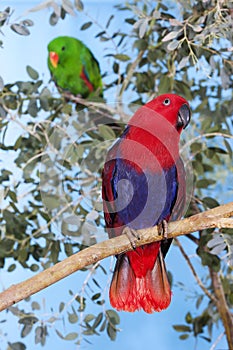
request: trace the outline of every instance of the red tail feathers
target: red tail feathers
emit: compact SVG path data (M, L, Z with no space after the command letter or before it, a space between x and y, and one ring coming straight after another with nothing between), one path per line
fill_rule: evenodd
M124 254L118 256L110 289L110 301L112 306L118 310L121 310L133 312L142 309L148 313L165 309L169 306L171 299L171 291L168 279L164 259L158 242L153 244L147 245L142 248L137 248L135 251ZM153 249L155 254L148 254ZM135 265L141 268L134 269Z

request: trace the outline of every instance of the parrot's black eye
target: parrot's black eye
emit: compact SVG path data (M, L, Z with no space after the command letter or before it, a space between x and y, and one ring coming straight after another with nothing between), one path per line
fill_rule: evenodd
M163 101L163 105L168 106L170 105L170 100L171 99L167 98Z
M65 50L65 46L64 45L61 49L63 52Z

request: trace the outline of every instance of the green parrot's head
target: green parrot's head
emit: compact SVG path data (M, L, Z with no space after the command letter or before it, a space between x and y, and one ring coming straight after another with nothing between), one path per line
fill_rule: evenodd
M48 50L49 54L48 59L48 64L50 69L53 70L57 68L59 64L63 65L64 64L72 57L74 50L76 44L77 46L77 39L71 37L65 36L61 36L63 37L58 37L52 40L48 45Z

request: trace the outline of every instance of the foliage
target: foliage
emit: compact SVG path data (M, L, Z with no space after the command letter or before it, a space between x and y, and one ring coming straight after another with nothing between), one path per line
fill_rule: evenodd
M232 83L232 27L233 5L227 1L182 1L172 2L135 0L115 6L124 23L123 29L119 31L112 30L115 15L111 15L104 24L100 24L87 17L87 22L81 24L80 30L88 30L91 26L96 26L96 38L103 48L110 43L105 59L111 62L111 72L102 72L105 79L105 94L114 94L116 103L112 105L96 101L87 101L88 108L81 109L61 95L54 95L52 87L43 81L39 72L27 65L28 81L18 81L5 84L0 80L1 149L4 159L10 157L14 160L8 164L4 160L0 176L2 205L1 218L0 264L10 272L18 268L18 264L34 272L47 268L62 259L96 242L104 227L101 200L101 171L107 149L119 133L119 129L94 122L108 114L123 126L137 106L144 103L154 96L170 91L182 95L189 100L193 113L193 120L182 151L193 176L190 190L193 194L187 215L213 207L226 200L224 194L228 192L232 195L232 114L233 110ZM19 319L22 338L35 331L35 342L44 345L49 331L48 325L55 324L61 318L67 318L69 324L81 324L81 333L71 332L65 335L57 328L56 333L61 339L79 342L84 338L106 331L111 340L115 340L120 320L115 310L106 310L104 288L100 286L94 273L107 275L103 265L97 264L86 271L87 275L82 293L70 292L72 300L67 306L63 301L44 323L39 317L41 307L38 302L29 300L30 313L14 306L8 310ZM203 265L220 274L228 307L232 309L233 301L232 263L233 259L232 230L209 231L198 232L195 237L198 245L197 252ZM180 338L185 339L190 335L197 337L207 331L206 340L211 341L213 327L219 320L219 313L216 305L201 294L197 299L197 316L187 313L184 325L174 325L175 330L182 333ZM85 8L80 0L73 1L63 0L61 5L54 1L45 1L28 12L40 11L47 7L52 9L49 21L52 26L62 20L69 21L69 16L77 15ZM30 35L29 29L33 24L32 20L12 21L13 9L8 7L0 12L1 32L7 26L20 35ZM96 315L88 313L87 308L90 301L97 305ZM25 345L21 342L8 344L8 349L24 349ZM211 295L215 293L208 275L205 287ZM14 138L9 137L17 124L19 131ZM92 295L87 299L84 295L86 286Z

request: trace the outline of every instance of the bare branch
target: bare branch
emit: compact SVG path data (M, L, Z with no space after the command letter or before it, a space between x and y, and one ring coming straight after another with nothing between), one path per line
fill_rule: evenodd
M126 235L122 235L117 237L107 240L87 248L73 255L51 267L39 273L31 278L16 285L13 285L9 288L0 294L0 311L32 295L64 278L88 265L93 264L107 257L131 250L133 249ZM233 219L222 220L225 218L230 218L233 214L233 202L229 203L179 221L168 223L168 238L172 238L209 228L232 227L233 223ZM154 227L137 231L140 238L136 243L136 247L143 245L162 240L164 238L158 235L158 231L157 227Z
M229 348L229 350L233 350L233 318L228 307L220 276L219 277L218 273L209 268L213 287L215 296L216 298L216 305L225 329L226 336Z
M145 51L143 50L141 50L138 55L134 62L132 62L132 63L126 77L125 78L123 82L122 86L120 90L119 97L122 98L123 93L126 89L128 85L129 84L134 72L135 72L136 67L137 67L141 60Z
M203 284L198 275L188 256L180 243L178 239L175 239L176 243L180 250L187 263L191 270L193 275L197 282L197 283L210 300L212 300L216 305L216 298L213 296L211 294L208 290Z

